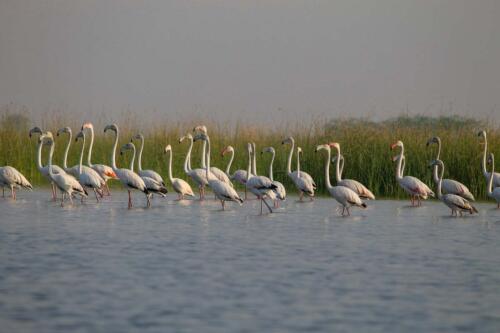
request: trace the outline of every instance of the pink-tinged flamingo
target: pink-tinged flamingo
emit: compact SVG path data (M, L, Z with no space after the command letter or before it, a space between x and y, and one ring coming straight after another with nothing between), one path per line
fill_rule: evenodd
M103 195L101 189L104 187L105 183L104 179L94 170L92 168L83 165L83 159L85 147L85 135L83 131L80 131L75 138L76 143L81 137L82 141L82 145L78 168L77 178L82 186L92 189L95 195L97 203L99 200L99 195L102 199Z
M184 164L184 170L187 175L196 183L199 189L199 197L200 201L204 199L205 188L208 184L208 181L206 177L206 170L201 168L197 169L191 169L191 153L193 146L194 141L192 135L188 133L188 134L184 136L179 139L179 143L186 139L188 139L190 143L186 156Z

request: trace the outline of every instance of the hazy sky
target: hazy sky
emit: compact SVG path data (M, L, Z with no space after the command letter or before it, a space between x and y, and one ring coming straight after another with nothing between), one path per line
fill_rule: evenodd
M82 115L85 111L117 113L127 109L148 112L152 110L173 115L198 111L219 117L231 114L233 118L244 114L259 119L308 113L319 115L369 116L376 119L399 114L403 111L433 115L445 114L451 109L460 115L468 112L500 120L500 1L441 0L287 1L209 1L45 0L0 0L0 104L14 103L28 106L36 114L52 109L62 109Z

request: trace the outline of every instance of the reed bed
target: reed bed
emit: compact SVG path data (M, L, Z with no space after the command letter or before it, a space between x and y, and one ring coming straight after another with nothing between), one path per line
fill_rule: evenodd
M396 154L390 150L390 144L400 139L405 143L406 166L405 174L416 176L433 187L429 162L435 157L437 146L426 147L427 139L435 135L440 136L443 144L441 158L445 164L445 176L464 182L478 199L486 199L486 182L481 170L482 150L477 132L483 129L487 130L489 150L500 157L500 129L489 124L459 117L428 118L424 117L402 117L382 122L375 122L357 119L332 120L318 119L292 124L281 124L277 126L238 124L231 125L204 121L208 128L212 144L211 164L224 170L230 157L221 158L220 152L227 145L232 145L236 152L231 172L237 169L247 169L246 143L255 141L259 153L257 160L258 173L267 175L270 158L270 154L259 154L263 147L273 146L277 152L274 167L274 177L285 185L290 193L295 193L294 187L286 175L286 164L290 146L280 144L285 137L293 136L304 152L301 162L301 169L310 173L318 184L318 194L325 194L324 171L325 152L314 153L316 145L334 141L339 142L346 161L343 178L357 179L371 189L378 198L407 198L395 181L395 165L390 158ZM171 144L174 152L173 167L174 177L186 178L182 167L188 146L187 142L178 143L179 137L192 130L198 121L179 123L157 122L142 132L145 136L145 146L143 156L143 168L157 170L167 180L167 159L164 153L164 146ZM23 172L34 185L47 184L36 168L36 153L37 139L28 137L29 121L4 114L0 128L0 165L11 165ZM112 133L103 134L104 122L94 124L96 135L92 159L94 163L110 164L110 155L114 137ZM125 143L137 132L138 118L130 118L118 123L120 127L120 146ZM75 124L63 117L54 117L49 121L45 121L41 126L43 130L50 130L55 134L58 128L72 124L73 136L79 131L81 124ZM67 134L56 138L55 164L62 165L62 156L68 140ZM72 141L67 165L72 166L78 163L81 145ZM192 167L200 167L201 143L195 143L192 158ZM128 166L130 155L122 156L117 152L117 163L119 167ZM42 163L47 164L47 149L44 149ZM296 169L296 153L291 168ZM89 141L87 137L87 146L84 159L85 164ZM334 172L330 175L334 184Z

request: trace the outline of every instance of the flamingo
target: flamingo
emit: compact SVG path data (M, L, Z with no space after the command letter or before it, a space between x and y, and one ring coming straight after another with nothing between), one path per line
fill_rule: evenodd
M49 181L51 185L52 195L52 200L55 201L57 200L56 184L49 174L49 170L48 166L43 167L41 159L42 151L43 144L39 139L37 150L37 167L40 173ZM29 131L29 135L30 139L34 134L39 134L40 136L44 134L39 127L34 127ZM59 173L66 173L63 169L56 165L52 165L52 172L56 174ZM52 137L52 133L47 131L46 135Z
M165 186L165 183L163 179L160 174L159 174L153 170L143 170L142 167L142 155L144 147L144 136L140 133L131 138L131 143L135 138L135 140L139 140L141 141L141 145L139 149L138 156L138 171L137 173L142 177L146 177L150 178L154 180L163 186Z
M267 196L273 200L277 197L274 192L276 190L277 186L273 184L269 178L263 176L259 176L252 172L252 153L254 153L253 144L248 143L247 147L249 160L248 165L246 186L249 191L255 195L261 202L261 215L263 212L263 203L267 206L271 214L273 212L271 208L264 198Z
M304 194L308 195L312 201L314 196L314 192L316 188L316 184L312 178L308 173L298 170L291 172L291 165L293 154L295 147L295 141L293 137L289 137L281 142L284 144L291 144L291 148L288 156L287 169L287 173L290 178L294 183L296 187L300 193L300 200L302 201Z
M232 187L233 187L233 185L227 174L219 168L212 166L210 169L211 173L218 179L221 181L226 183ZM205 154L207 142L203 141L202 153L202 157L201 161L202 165L202 169L206 168L206 154ZM205 125L198 125L200 126L196 126L193 130L194 133L201 133L207 135L208 135L207 128Z
M491 170L487 189L487 195L492 198L497 202L497 208L499 208L500 210L500 187L497 187L493 189L494 161L494 154L490 152L488 162L491 166Z
M341 177L343 169L344 163L344 159L340 152L340 146L337 142L335 146L330 146L337 150L337 157L333 160L336 164L336 181L338 186L343 186L349 188L355 192L363 199L370 199L374 200L376 198L371 191L358 181L350 179L342 179ZM342 169L340 165L341 160L342 162Z
M173 178L172 173L172 165L173 153L171 145L167 145L164 150L165 154L170 153L169 158L168 173L169 179L174 191L178 193L178 200L183 200L184 196L188 196L195 197L194 193L191 187L187 182L182 179L178 178Z
M255 142L251 142L252 148L252 175L254 176L258 176L256 159L257 151ZM267 197L273 201L274 204L277 199L278 194L275 189L274 191L268 193ZM259 177L263 177L267 179L267 181L272 182L268 177L264 176ZM257 199L259 198L258 196Z
M44 143L50 146L49 158L48 171L50 177L54 182L57 187L62 193L61 203L61 207L64 207L64 203L65 195L68 195L70 201L73 206L72 196L74 193L80 195L83 202L83 198L88 196L88 194L82 186L74 177L69 174L65 173L53 173L53 167L52 162L54 150L55 143L52 134L48 132L39 136L39 143Z
M88 188L91 188L94 192L97 202L99 202L98 193L101 198L103 195L100 189L104 186L105 182L99 174L94 170L92 168L83 166L83 159L85 147L85 135L83 131L80 131L75 138L75 143L82 137L82 145L80 157L78 167L78 172L77 177L81 185Z
M222 210L225 210L225 201L232 201L237 202L241 205L243 201L239 196L235 189L225 182L221 181L214 176L211 172L210 165L210 140L208 135L203 133L198 133L193 141L202 140L207 142L206 161L207 162L205 170L206 174L206 179L208 180L208 184L214 193L217 199L221 200Z
M484 138L484 142L482 144L484 145L483 152L483 157L482 164L483 174L487 183L489 180L490 176L486 169L486 164L487 150L488 146L487 139L486 131L483 130L478 133L478 136ZM500 173L496 172L495 171L493 178L493 187L500 187Z
M300 170L300 155L303 153L301 147L297 147L297 173L299 180L300 181L304 181L302 180L308 181L308 180ZM309 182L305 184L308 185L310 190L314 191L315 189L315 187ZM304 192L301 192L300 199L300 201L302 201ZM313 201L313 196L310 196L310 200Z
M471 214L478 213L477 209L469 203L469 201L461 196L454 194L442 194L442 187L444 171L444 163L438 159L431 162L431 166L441 168L440 176L437 185L437 197L447 206L451 209L451 216L458 216L459 213L462 217L462 212L466 211Z
M190 143L186 156L184 164L184 170L187 175L198 185L199 190L200 200L204 200L205 186L209 185L206 177L206 173L204 169L191 169L191 162L190 164L191 157L191 153L193 146L194 141L192 136L189 132L188 134L184 136L179 139L179 144L185 139L189 139Z
M277 181L274 180L273 173L273 165L275 158L275 149L272 147L265 147L261 153L267 152L271 153L271 160L269 166L269 178L276 187L275 194L276 192L276 200L274 200L274 204L275 208L279 208L280 201L285 201L286 199L286 190L284 186L281 182Z
M475 201L474 197L467 187L461 183L457 181L450 179L442 179L442 189L443 193L448 194L453 194L458 195L470 201ZM440 160L441 144L441 139L437 136L429 139L426 144L427 148L431 144L437 144L438 149L437 150L437 155L435 160ZM439 181L438 172L438 165L436 164L433 168L433 182L437 185Z
M103 164L92 164L91 160L92 152L94 141L94 128L92 123L88 122L83 124L81 129L82 131L86 129L90 130L90 141L89 150L87 158L87 165L94 170L104 179L105 183L105 188L108 196L111 195L108 184L107 184L110 179L118 179L118 177L115 173L111 167Z
M231 156L225 171L226 175L228 176L231 181L235 181L244 186L245 186L245 191L244 200L248 199L247 198L247 190L245 185L246 183L247 175L247 171L245 170L236 170L231 176L230 171L230 169L233 162L235 153L233 147L229 145L229 146L225 147L221 153L222 158L227 153L231 153Z
M67 162L68 154L70 149L72 138L72 131L70 127L65 127L60 129L59 129L56 134L57 137L64 133L67 133L69 137L68 140L64 153L63 160L63 168L65 172L71 175L76 178L78 178L79 172L78 173L79 168L79 164L72 167L68 167Z
M317 146L315 151L326 150L327 152L327 158L325 164L325 180L327 189L332 197L339 203L342 205L342 211L341 215L345 216L346 211L348 216L350 215L349 207L355 206L363 208L366 208L367 206L361 199L359 195L354 191L348 187L339 185L335 186L331 186L329 173L331 154L331 147L339 147L339 144L334 142L334 143L319 145Z
M415 198L417 201L417 206L421 206L421 198L425 200L430 196L433 197L435 196L434 192L424 183L416 177L408 176L403 176L403 172L404 168L402 163L405 158L404 155L404 146L402 141L398 141L390 146L392 151L397 147L401 148L400 154L394 157L393 156L393 161L397 161L396 174L396 179L403 190L410 194L412 206L415 206Z
M128 193L128 209L132 208L131 190L137 190L144 193L146 197L147 203L147 207L151 206L150 205L150 193L145 184L142 178L134 172L130 170L123 168L117 168L116 163L116 151L118 143L119 134L119 130L117 124L113 124L105 126L104 133L106 133L109 129L115 133L115 137L111 155L111 165L113 172L117 175L123 186L127 189Z
M150 198L153 193L160 195L165 198L168 191L167 191L166 187L159 182L152 178L145 176L140 176L145 183L146 187L150 193ZM120 156L127 150L132 150L132 156L129 169L130 171L134 172L134 164L136 153L136 146L131 142L122 146L120 150Z
M0 168L0 187L2 187L2 196L5 197L5 187L10 188L11 194L11 198L15 200L17 199L15 188L23 188L27 189L31 191L33 188L29 181L25 177L23 174L13 167L9 166L5 166Z

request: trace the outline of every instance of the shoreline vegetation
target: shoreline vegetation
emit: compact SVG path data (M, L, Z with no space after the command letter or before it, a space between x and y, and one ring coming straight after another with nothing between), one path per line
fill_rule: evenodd
M162 121L142 131L145 137L145 144L143 156L143 168L157 170L166 180L167 170L167 158L164 153L165 146L171 143L173 151L173 176L188 180L183 170L183 164L188 146L188 142L178 143L179 137L191 131L193 127L202 123L208 127L212 145L212 165L225 170L230 156L220 157L224 146L231 145L235 148L235 157L230 173L238 169L246 169L247 162L246 143L252 141L256 143L258 152L270 145L276 149L276 158L274 164L274 178L285 185L292 195L296 189L286 175L286 164L290 146L280 144L287 136L294 136L297 145L302 148L301 169L311 174L318 185L317 195L327 194L324 179L324 153L314 153L317 145L334 141L340 143L341 151L345 158L344 178L356 179L368 187L377 198L392 199L404 199L408 197L399 187L395 178L395 165L390 158L396 153L390 151L390 145L400 139L405 145L406 167L405 174L418 177L435 190L429 162L436 157L437 145L425 146L431 136L439 136L442 141L441 157L446 167L445 177L454 179L464 183L478 200L486 200L486 183L481 166L483 147L477 133L484 128L488 136L488 150L500 157L500 128L489 122L456 116L427 117L423 116L402 116L377 122L366 119L312 119L308 122L257 125L238 123L231 125L212 121L194 120L175 123ZM26 109L15 110L0 107L0 165L11 165L23 173L33 185L42 186L48 185L36 168L36 155L37 139L27 137L30 127L38 126L55 134L59 128L69 126L73 129L73 135L67 165L72 166L78 164L81 142L75 143L74 138L82 126L74 121L64 121L64 117L53 116L38 124L32 122ZM103 128L108 122L102 119L93 123L96 133L92 159L93 163L109 164L113 138L103 133ZM138 128L144 128L136 116L114 121L120 126L120 145L129 142L131 137L138 133ZM61 166L63 153L68 141L68 135L56 137L55 163ZM267 175L271 154L258 154L257 167L259 174ZM192 167L200 167L201 144L195 144L192 156ZM117 166L128 166L129 157L117 154ZM292 170L296 169L296 152L293 153ZM45 166L47 159L47 153L44 149L42 160ZM120 186L118 182L110 181L112 187ZM83 162L85 163L88 149L88 141ZM331 179L335 184L335 175L331 171ZM235 184L237 189L243 189Z

